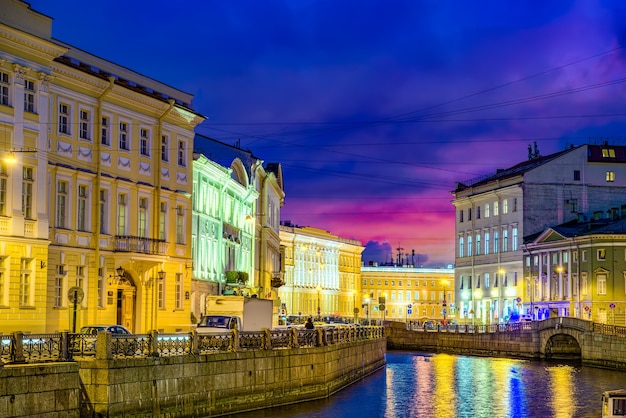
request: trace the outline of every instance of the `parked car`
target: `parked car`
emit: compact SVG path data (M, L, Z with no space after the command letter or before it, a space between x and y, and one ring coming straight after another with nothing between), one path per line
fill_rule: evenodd
M88 326L83 326L78 333L83 334L89 334L96 335L100 331L107 331L113 334L129 334L127 335L133 334L127 329L121 325L92 325Z
M133 335L128 329L121 325L113 324L98 324L96 325L83 326L78 333L73 335L73 339L71 345L73 352L77 354L91 354L95 353L95 348L98 332L103 331L107 331L115 335Z

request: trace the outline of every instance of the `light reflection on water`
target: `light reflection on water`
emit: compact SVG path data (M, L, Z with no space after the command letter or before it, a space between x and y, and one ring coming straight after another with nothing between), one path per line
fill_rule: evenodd
M606 390L626 388L626 373L608 370L546 362L495 358L488 358L392 351L387 354L387 364L386 368L334 395L329 399L315 401L241 414L236 414L231 417L244 418L273 417L277 418L300 417L312 418L341 417L429 418L478 417L492 418L507 417L596 417L600 415L601 393Z

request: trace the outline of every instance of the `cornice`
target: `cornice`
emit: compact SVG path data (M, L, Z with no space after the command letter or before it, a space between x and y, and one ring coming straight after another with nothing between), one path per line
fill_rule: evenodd
M66 52L67 48L34 36L26 35L22 32L10 30L7 26L0 25L0 43L7 45L7 44L11 44L15 47L37 56L46 61L50 61Z

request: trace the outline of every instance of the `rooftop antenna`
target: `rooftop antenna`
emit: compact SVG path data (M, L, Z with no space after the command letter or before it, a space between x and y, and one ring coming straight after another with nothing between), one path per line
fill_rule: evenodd
M402 252L403 248L399 246L399 247L396 248L398 252L397 257L397 264L400 265L401 265L401 260Z

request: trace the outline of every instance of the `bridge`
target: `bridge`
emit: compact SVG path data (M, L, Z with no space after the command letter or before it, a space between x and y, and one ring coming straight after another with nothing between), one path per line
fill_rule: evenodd
M449 325L430 330L410 323L391 322L386 324L387 349L394 349L449 353L454 354L553 360L580 362L585 365L622 370L626 370L626 327L603 324L569 317L557 317L539 321L511 324L475 325Z

